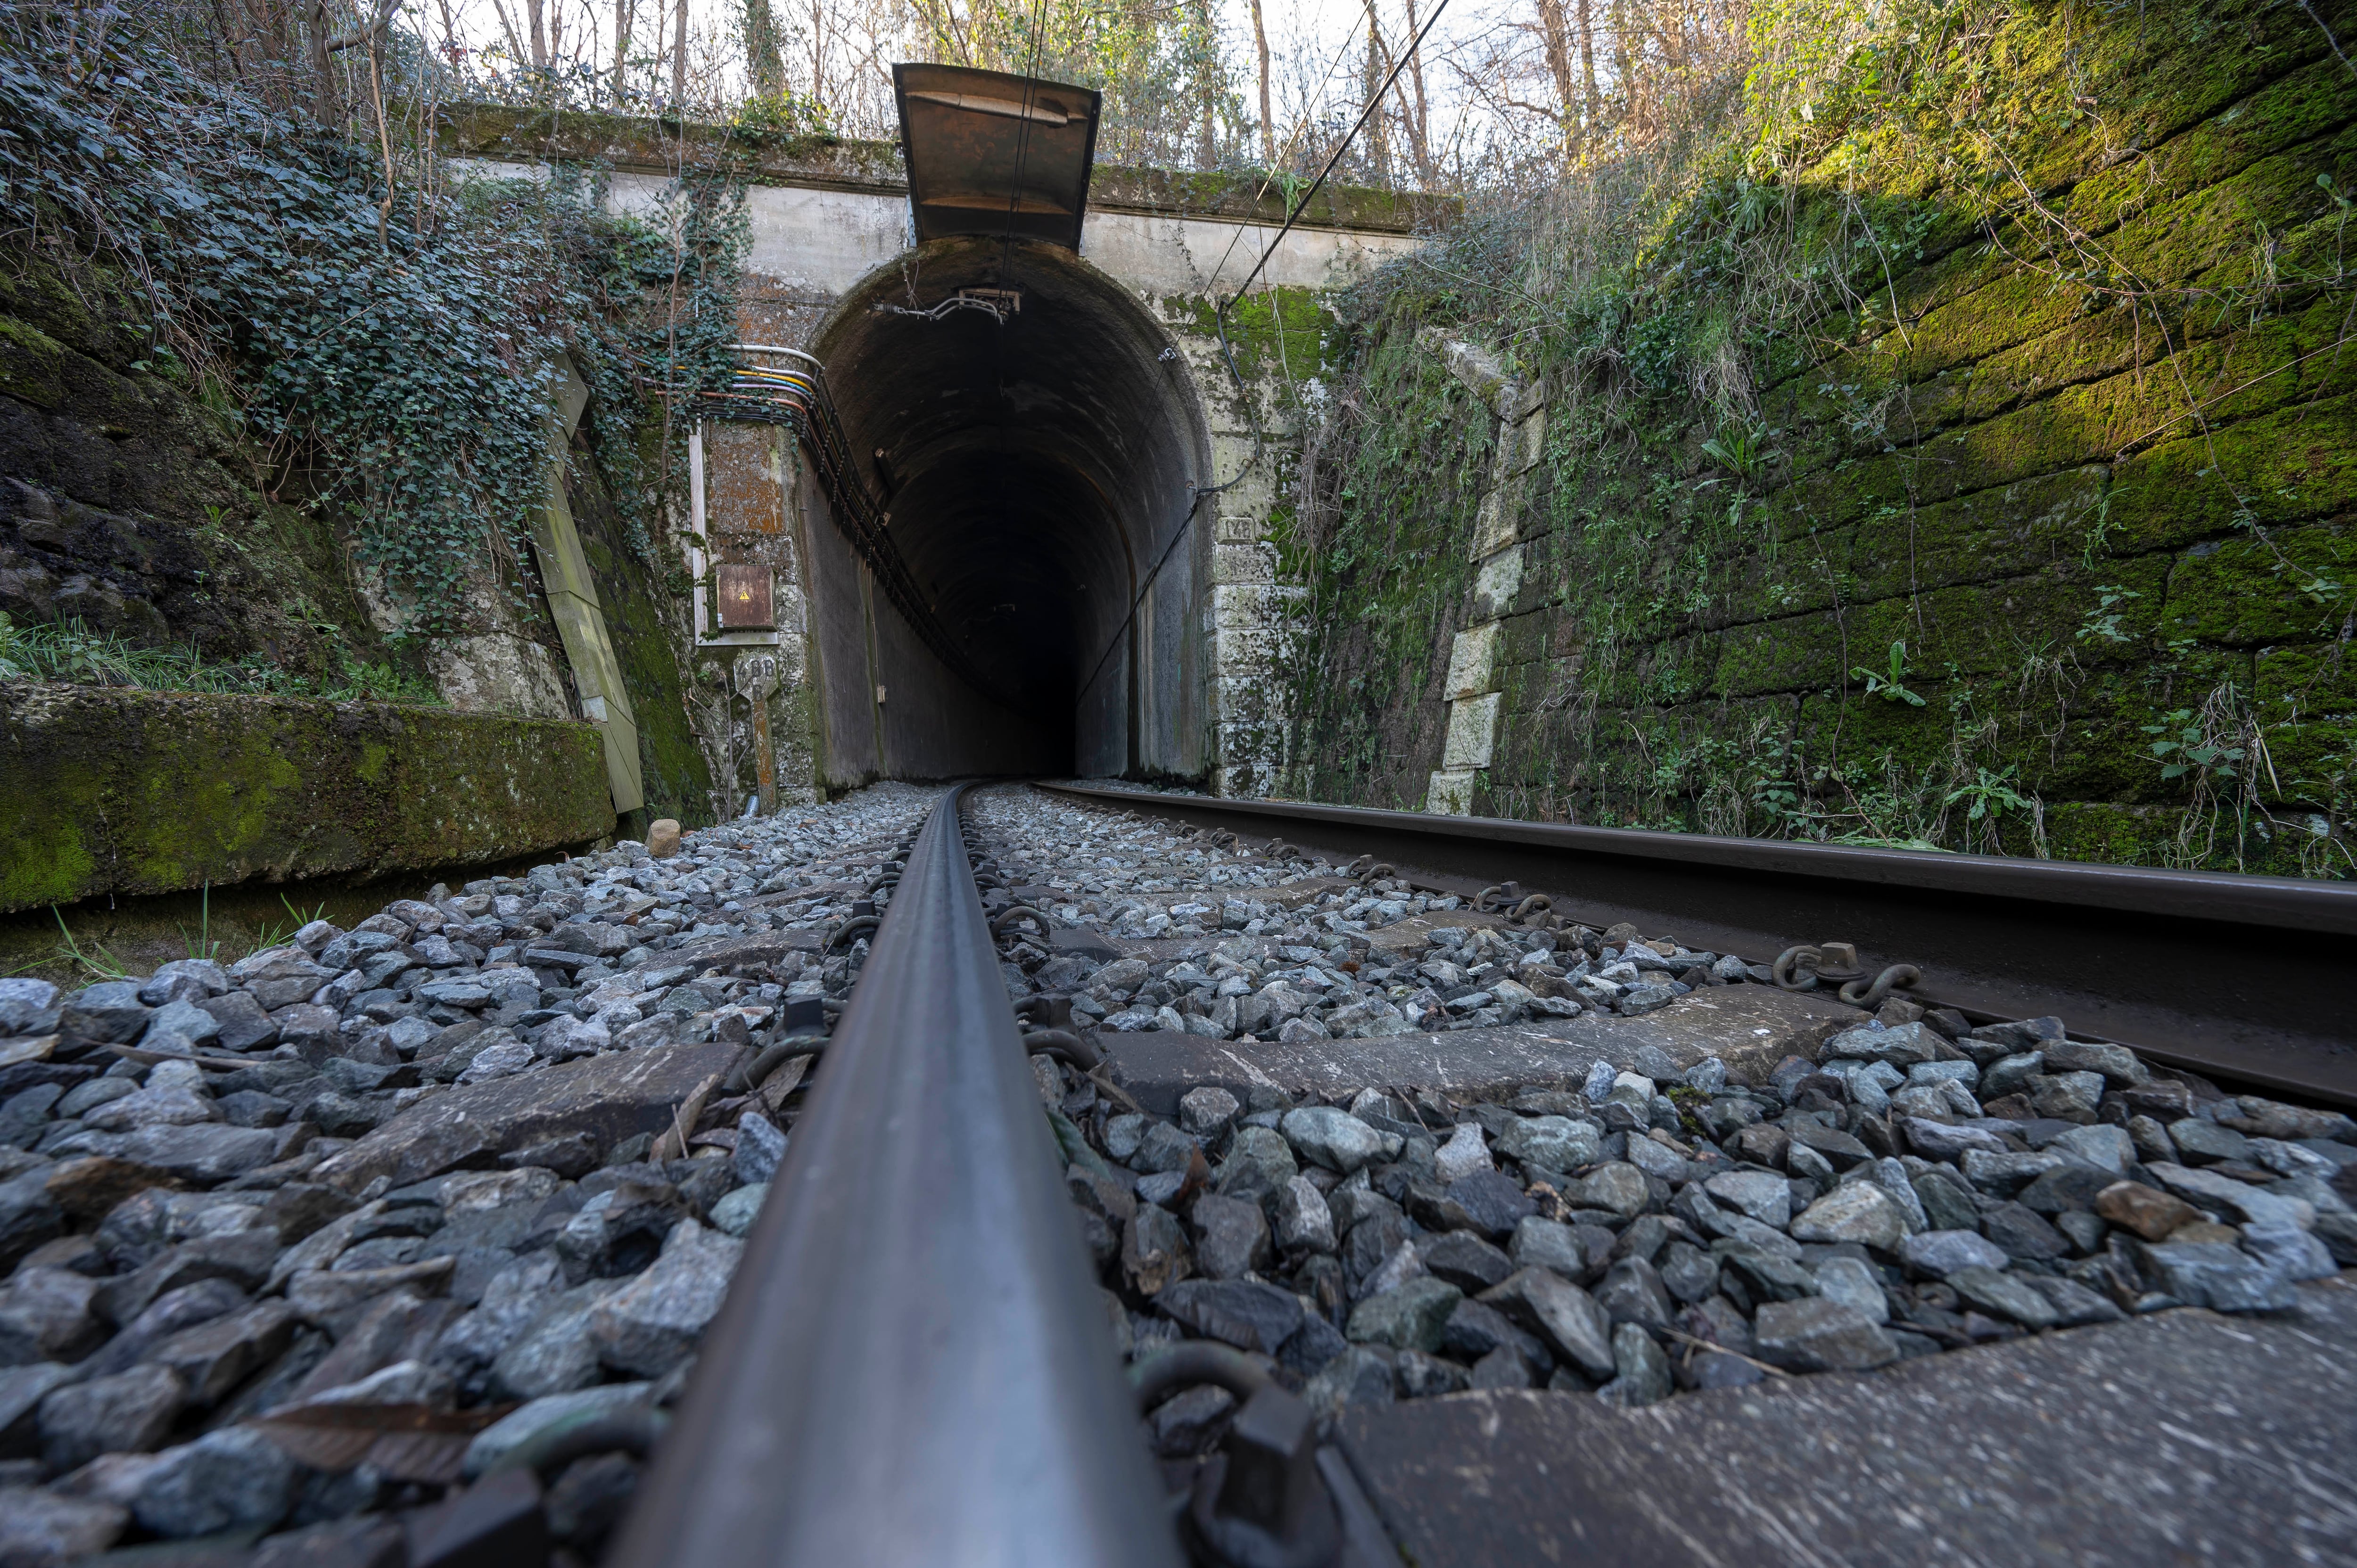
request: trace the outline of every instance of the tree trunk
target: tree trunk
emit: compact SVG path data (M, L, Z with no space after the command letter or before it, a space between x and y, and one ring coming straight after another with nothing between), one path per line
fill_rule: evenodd
M309 57L314 79L313 108L316 124L327 129L341 122L333 60L329 51L330 22L326 0L309 0L307 27Z
M827 69L825 64L827 45L831 35L830 14L831 0L809 0L810 41L809 49L809 96L814 108L823 108L826 99Z
M1625 126L1641 132L1637 88L1633 77L1633 62L1630 44L1630 21L1626 0L1611 0L1610 22L1613 35L1612 45L1617 93L1621 101L1621 118Z
M544 16L544 0L525 0L533 66L537 71L545 72L551 66L549 38Z
M528 54L522 38L503 0L493 0L494 10L505 37L510 59L519 70L527 61Z
M454 72L457 70L463 52L456 36L455 20L448 0L437 0L445 35L442 51L446 67Z
M785 91L785 70L769 0L745 0L746 33L749 71L756 96L771 99L781 98Z
M1387 76L1388 52L1383 46L1374 0L1364 0L1368 17L1368 41L1362 91L1367 102L1374 106L1367 120L1371 140L1369 151L1378 182L1385 187L1392 183L1389 130L1378 98Z
M1249 0L1258 63L1258 95L1265 164L1274 169L1276 158L1271 102L1271 59L1265 26L1261 0Z
M1406 14L1409 53L1407 65L1414 93L1414 112L1410 125L1411 143L1419 175L1427 188L1435 183L1435 174L1430 156L1428 136L1428 111L1417 36L1418 27L1414 0L1405 0Z
M615 0L615 56L611 89L611 106L619 113L626 108L628 59L634 10L632 0Z
M1601 108L1596 75L1591 0L1577 0L1579 48L1583 91L1583 107L1587 136L1592 139L1598 132Z
M1209 5L1202 0L1197 0L1194 7L1198 35L1196 51L1197 87L1200 107L1199 164L1206 169L1215 166L1218 161L1218 107L1220 59L1216 26Z
M1577 138L1575 96L1569 57L1569 41L1562 0L1538 0L1546 62L1557 91L1560 124L1566 157L1569 158ZM1587 0L1579 0L1584 14Z
M225 9L221 0L211 0L215 34L234 74L242 78L246 74L242 40L249 29L241 20L233 20Z
M673 57L672 89L673 107L675 113L683 113L680 107L684 102L687 43L687 0L676 0Z

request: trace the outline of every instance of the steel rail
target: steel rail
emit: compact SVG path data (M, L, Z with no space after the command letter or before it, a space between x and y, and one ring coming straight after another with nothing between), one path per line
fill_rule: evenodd
M1273 834L1342 858L1370 852L1434 886L1462 892L1511 879L1550 898L1555 913L1598 928L1630 920L1649 934L1672 932L1689 944L1765 962L1794 943L1852 940L1869 969L1904 961L1922 973L1912 995L1990 1019L2060 1015L2075 1035L2131 1045L2164 1063L2344 1104L2357 1104L2357 885L2241 875L1694 835L1278 801L1222 800L1073 785L1039 785L1060 796L1107 802L1241 833Z
M917 840L721 1313L706 1335L689 1391L610 1562L621 1568L752 1568L756 1564L1177 1568L1180 1553L1106 1326L1105 1314L1019 1038L959 826L960 787L933 811Z

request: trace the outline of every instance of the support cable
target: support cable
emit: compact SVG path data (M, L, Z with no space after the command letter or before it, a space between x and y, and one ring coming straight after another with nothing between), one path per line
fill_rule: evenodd
M1253 425L1255 443L1254 455L1229 482L1208 488L1198 488L1197 496L1221 493L1238 485L1257 463L1265 443L1251 398L1238 368L1227 331L1226 314L1262 273L1278 245L1327 182L1340 160L1390 91L1404 67L1415 57L1424 39L1446 10L1448 0L1440 0L1410 45L1397 59L1379 89L1369 100L1359 117L1310 186L1288 213L1277 234L1273 238L1242 284L1215 307L1215 321L1222 354Z
M1234 477L1222 484L1193 487L1189 504L1172 540L1160 552L1088 678L1077 688L1076 696L1084 695L1101 675L1114 650L1121 645L1157 575L1185 533L1204 498L1221 494L1241 483L1257 464L1266 445L1250 389L1243 381L1228 336L1226 314L1262 273L1274 252L1325 184L1353 141L1390 91L1399 75L1445 11L1448 0L1441 0L1377 90L1307 191L1292 208L1279 230L1241 285L1215 307L1215 321L1221 349L1253 430L1254 450Z

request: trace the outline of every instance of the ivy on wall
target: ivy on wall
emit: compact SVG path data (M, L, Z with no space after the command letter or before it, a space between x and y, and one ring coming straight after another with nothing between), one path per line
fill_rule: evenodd
M685 424L669 413L678 398L726 381L745 227L742 184L724 172L681 179L645 211L614 214L597 171L559 171L545 179L452 178L427 138L360 140L269 105L235 80L214 80L175 53L170 30L115 14L85 27L71 7L0 6L0 241L74 275L111 270L136 280L147 304L148 370L237 414L261 454L257 488L343 519L360 565L379 575L412 633L453 631L468 585L490 575L522 592L519 561L546 489L550 394L557 355L567 354L591 386L594 446L636 548L652 559L651 524L683 485Z

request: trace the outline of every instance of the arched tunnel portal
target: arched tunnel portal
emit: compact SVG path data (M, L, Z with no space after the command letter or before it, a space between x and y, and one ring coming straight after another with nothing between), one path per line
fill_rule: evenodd
M1209 557L1209 431L1185 359L1134 294L1067 250L1035 242L951 238L928 243L872 272L841 300L814 338L850 451L889 516L888 533L939 626L978 678L979 692L907 637L899 658L869 653L902 687L878 702L877 772L911 778L1018 771L1200 776L1208 763L1200 604ZM859 607L813 584L821 641ZM963 290L1002 290L1003 313L937 306ZM865 592L871 641L898 617L879 594Z

